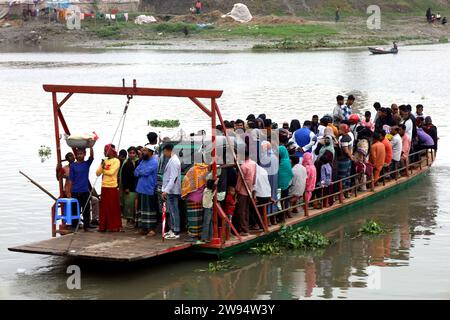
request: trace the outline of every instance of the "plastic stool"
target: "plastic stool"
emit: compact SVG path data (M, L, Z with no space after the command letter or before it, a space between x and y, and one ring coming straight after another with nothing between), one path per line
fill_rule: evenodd
M70 225L72 224L72 220L76 219L80 219L80 206L78 200L74 198L59 198L56 202L55 213L55 217L54 224L56 224L59 219L63 220L67 223L66 224ZM75 215L72 214L72 204L76 202L77 208L77 210ZM60 203L61 205L61 214L59 214L59 208L58 210Z

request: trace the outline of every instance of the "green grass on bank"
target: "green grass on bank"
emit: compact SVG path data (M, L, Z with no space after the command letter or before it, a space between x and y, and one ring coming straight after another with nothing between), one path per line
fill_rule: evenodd
M168 22L158 23L146 25L137 25L132 22L118 22L109 24L103 21L95 23L90 22L84 23L83 27L87 30L92 32L101 38L108 39L126 39L130 35L138 35L142 38L153 38L158 35L179 36L183 36L186 28L190 36L227 37L267 38L276 39L293 38L291 39L302 38L326 37L338 34L337 30L333 27L318 25L301 25L291 24L269 25L244 25L222 26L212 26L208 28L200 28L195 24L179 22L174 23Z

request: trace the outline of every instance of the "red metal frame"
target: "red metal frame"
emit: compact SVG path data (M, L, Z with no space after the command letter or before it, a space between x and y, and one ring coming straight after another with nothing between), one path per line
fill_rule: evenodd
M221 97L223 91L219 90L174 89L162 88L145 88L136 86L136 80L133 80L133 87L89 86L61 85L53 85L47 84L43 85L44 91L52 93L52 97L56 150L58 164L62 162L60 139L60 123L66 135L71 133L60 108L76 93L83 94L102 94L113 95L136 96L182 97L188 98L211 119L212 137L212 144L213 146L211 154L212 158L213 178L217 178L215 149L216 139L216 117L220 112L216 100ZM214 238L211 244L216 245L221 245L221 241L218 230L218 216L217 207L214 205L214 214L213 218L214 228ZM209 109L197 99L204 98L211 100L211 108ZM53 206L52 211L52 236L56 236L56 227L53 221L55 209ZM60 197L64 196L62 179L59 179L59 185ZM67 95L58 103L57 93L66 93Z

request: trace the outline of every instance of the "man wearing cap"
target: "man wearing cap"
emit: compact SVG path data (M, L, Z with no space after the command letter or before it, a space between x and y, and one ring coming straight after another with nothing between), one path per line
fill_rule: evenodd
M158 159L154 156L155 146L149 145L142 149L142 159L139 163L134 172L134 174L138 179L136 190L138 194L138 205L137 210L138 226L141 230L140 233L149 236L156 236L157 212L157 198L155 192L157 180Z

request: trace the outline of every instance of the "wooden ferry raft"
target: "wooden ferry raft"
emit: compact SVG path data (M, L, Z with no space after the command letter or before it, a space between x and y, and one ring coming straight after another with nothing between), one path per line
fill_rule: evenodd
M9 248L10 251L61 256L108 261L129 262L143 260L171 253L189 250L194 253L210 254L223 257L248 248L277 234L282 224L267 227L267 232L262 231L253 233L240 239L236 237L229 239L221 238L221 242L202 245L195 245L184 241L185 235L181 236L179 240L167 240L163 241L160 235L153 237L147 237L137 234L133 229L125 229L125 232L107 233L102 233L94 231L88 232L81 231L75 234L71 234L25 245ZM292 218L286 220L285 225L292 226L301 226L316 223L323 219L329 219L335 214L340 213L344 210L374 201L395 191L405 188L414 183L428 172L434 160L433 152L429 151L427 156L423 157L419 160L408 165L408 175L393 179L385 183L369 189L365 192L355 191L359 185L355 183L351 188L352 196L347 199L341 198L331 206L324 206L319 209L307 209L304 203L299 203L300 212ZM263 211L266 221L268 215ZM399 169L399 172L405 172L405 169ZM341 193L345 190L340 189L337 194ZM274 214L282 214L282 210ZM342 185L338 180L337 184Z

